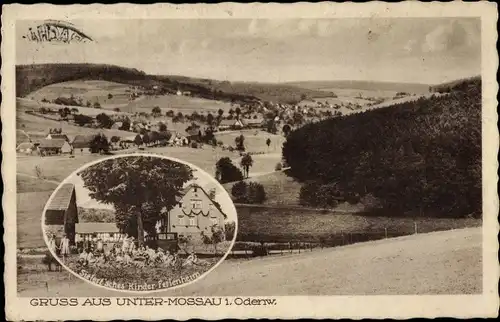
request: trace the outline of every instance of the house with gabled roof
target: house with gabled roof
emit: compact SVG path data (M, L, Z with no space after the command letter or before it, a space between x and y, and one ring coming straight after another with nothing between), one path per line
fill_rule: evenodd
M83 154L91 153L90 148L91 142L94 138L97 135L76 135L72 142L71 143L72 146L76 153Z
M72 153L73 149L71 145L67 141L63 139L41 139L35 144L38 150L41 155L67 154Z
M211 236L211 230L212 226L217 225L223 230L227 216L216 201L212 199L210 195L198 184L191 184L183 190L182 195L178 200L178 204L170 210L157 226L160 233L177 233L179 237L186 237L190 236L193 241L202 241L201 233L207 236Z
M59 187L51 199L46 207L44 221L44 223L47 227L46 231L59 231L66 234L72 244L75 244L75 226L78 222L78 212L76 200L76 194L74 185L70 183L66 183ZM61 236L56 236L60 238Z

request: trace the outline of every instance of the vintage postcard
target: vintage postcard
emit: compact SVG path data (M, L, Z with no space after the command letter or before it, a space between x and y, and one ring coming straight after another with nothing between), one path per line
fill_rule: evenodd
M497 7L495 3L422 3L412 1L397 3L240 4L146 5L7 5L2 7L2 162L5 258L5 312L8 320L64 320L276 318L332 318L497 317L499 302L497 155L499 144L497 121Z

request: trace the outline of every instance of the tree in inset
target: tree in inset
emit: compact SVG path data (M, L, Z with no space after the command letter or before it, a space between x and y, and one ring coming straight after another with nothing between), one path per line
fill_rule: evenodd
M144 231L154 235L156 222L161 219L165 212L169 211L178 204L176 198L181 197L184 184L193 178L192 171L188 166L177 162L156 157L142 156L130 156L105 160L82 170L79 174L84 183L84 187L90 191L90 197L103 203L113 205L116 211L116 219L118 228L123 232L127 232L138 239L140 245L144 244Z

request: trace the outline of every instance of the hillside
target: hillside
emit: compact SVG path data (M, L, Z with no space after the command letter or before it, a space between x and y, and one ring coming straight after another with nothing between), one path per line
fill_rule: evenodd
M338 189L345 195L362 196L370 193L382 201L384 207L392 213L438 213L442 216L481 216L481 78L473 78L460 83L447 94L420 98L361 113L330 119L305 126L291 133L284 145L283 154L291 169L291 174L299 180L311 180L316 183L309 188L313 190ZM311 203L317 202L311 193L308 198Z
M455 91L468 91L470 87L474 87L477 82L481 80L480 76L476 76L474 77L466 78L453 81L436 85L430 87L430 91L432 92L441 93L449 93Z
M302 89L284 84L249 83L221 81L180 76L158 75L149 75L139 70L112 65L96 64L37 64L33 65L16 65L16 97L24 97L37 90L49 85L64 82L79 80L99 80L149 88L158 85L160 93L173 93L179 89L190 92L193 96L202 98L225 101L246 102L264 100L286 103L300 101L302 96L323 97L332 94L309 89Z
M340 80L342 81L306 81L285 83L288 85L314 90L328 90L335 91L335 89L353 89L373 91L375 92L380 91L386 91L403 92L421 94L429 92L429 84L411 83L381 82L373 81Z
M89 222L94 222L111 223L115 222L115 212L111 210L107 209L100 209L92 208L78 207L78 217L80 223Z
M291 206L293 205L298 206L301 183L292 177L287 175L285 172L273 172L273 173L252 178L246 179L243 181L250 182L256 182L263 185L266 193L267 198L264 203L266 205L287 205ZM231 188L236 183L232 182L223 185L231 196Z
M250 260L227 260L204 278L194 283L181 288L160 293L159 296L241 296L282 296L300 295L309 296L313 294L334 295L386 295L424 295L479 294L483 292L482 254L481 250L482 236L480 227L427 234L421 234L333 248L319 249L297 255L278 255ZM75 277L68 283L48 282L51 293L60 296L120 296L119 292L97 288ZM36 288L23 291L22 296L47 296L47 285L41 285Z

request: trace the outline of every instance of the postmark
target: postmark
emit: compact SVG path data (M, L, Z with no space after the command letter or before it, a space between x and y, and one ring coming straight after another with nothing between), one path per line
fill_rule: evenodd
M85 43L94 41L91 37L71 23L57 20L47 20L35 27L29 27L25 34L21 37L31 42L42 43L63 43L67 44L74 43Z

